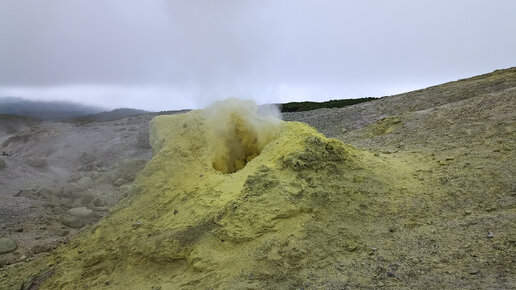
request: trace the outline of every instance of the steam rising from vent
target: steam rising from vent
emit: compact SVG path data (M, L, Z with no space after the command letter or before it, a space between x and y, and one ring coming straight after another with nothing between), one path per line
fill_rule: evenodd
M258 107L254 101L250 100L242 100L231 98L213 104L204 110L205 118L209 126L211 127L210 134L212 134L209 139L214 152L213 162L213 168L225 174L236 172L244 168L246 164L260 154L262 149L272 140L274 139L281 121L279 109L275 106L271 105Z

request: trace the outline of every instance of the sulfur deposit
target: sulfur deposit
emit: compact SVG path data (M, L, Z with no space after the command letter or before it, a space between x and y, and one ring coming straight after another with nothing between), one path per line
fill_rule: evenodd
M156 117L151 124L151 140L154 156L135 181L133 194L95 228L59 251L54 258L56 263L53 274L42 286L49 289L70 288L76 286L99 287L108 281L111 286L123 289L148 289L157 285L164 289L218 287L224 288L259 287L266 285L301 285L316 268L327 266L340 250L347 253L357 247L351 239L333 240L325 234L334 230L327 226L334 219L341 219L357 210L344 206L361 194L348 185L359 167L361 153L355 149L336 140L326 138L307 125L256 115L257 107L253 103L231 100L232 105L218 103L207 109L180 115Z

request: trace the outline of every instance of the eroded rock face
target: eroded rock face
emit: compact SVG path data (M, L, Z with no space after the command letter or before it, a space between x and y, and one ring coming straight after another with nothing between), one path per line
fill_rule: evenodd
M13 239L9 238L0 238L0 254L8 253L13 251L16 250L17 246L16 242Z

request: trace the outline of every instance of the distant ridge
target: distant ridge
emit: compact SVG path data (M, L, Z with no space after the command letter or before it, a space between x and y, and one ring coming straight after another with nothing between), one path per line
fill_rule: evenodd
M60 121L97 113L103 110L102 108L94 106L80 104L71 102L59 101L37 101L14 97L0 97L0 114L5 114L31 117L43 120Z
M151 112L143 110L128 108L119 108L110 111L106 111L88 115L80 117L80 119L86 120L97 121L111 121L138 115L150 113Z

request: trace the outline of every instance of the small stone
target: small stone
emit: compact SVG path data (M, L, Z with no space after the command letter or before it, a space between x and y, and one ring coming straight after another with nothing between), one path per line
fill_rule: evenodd
M0 238L0 254L8 253L13 251L16 250L17 246L16 242L13 239L9 238Z
M112 283L110 281L106 281L105 284L106 285L110 285Z
M493 238L494 236L493 232L490 232L487 234L487 238Z
M388 277L392 278L395 277L395 274L391 272L388 272L386 273Z
M475 275L479 273L479 270L477 269L473 269L472 271L471 269L469 273L472 275Z

